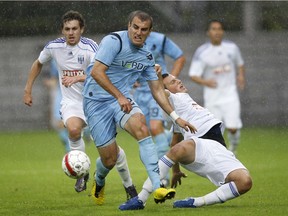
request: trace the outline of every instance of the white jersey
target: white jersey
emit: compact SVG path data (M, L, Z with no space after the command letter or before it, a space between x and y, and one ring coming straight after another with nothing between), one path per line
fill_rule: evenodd
M209 110L200 106L192 99L188 93L175 93L177 94L170 93L169 100L171 104L174 108L176 113L183 119L184 119L194 126L197 130L198 131L194 134L190 132L191 131L187 132L185 130L181 128L181 132L183 135L185 140L190 139L192 138L190 137L200 137L206 134L211 128L217 124L221 123L221 121L215 118L213 114L209 112Z
M86 69L92 60L93 60L98 47L97 43L92 40L87 38L81 37L79 42L76 46L71 46L67 44L65 38L59 38L55 40L49 42L44 48L40 54L38 59L41 64L43 64L51 60L52 58L56 61L62 95L62 99L61 104L73 102L73 103L77 103L82 102L83 98L82 96L83 82L78 82L67 88L63 85L61 80L63 76L78 76L85 75Z
M239 49L235 43L228 41L222 41L221 45L217 46L212 45L210 42L204 44L197 49L193 57L189 71L189 76L197 76L202 77L205 79L214 79L217 83L217 88L204 87L204 96L205 106L208 106L210 104L218 104L225 103L230 100L234 100L235 98L239 98L237 90L236 79L237 67L244 65L244 62Z

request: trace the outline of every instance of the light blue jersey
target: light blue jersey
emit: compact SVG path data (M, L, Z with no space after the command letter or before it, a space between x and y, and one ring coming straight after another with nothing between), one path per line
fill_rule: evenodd
M127 31L120 31L115 33L118 35L110 34L103 38L99 47L99 49L95 57L95 61L98 61L108 66L109 67L106 73L110 80L117 89L124 95L129 95L130 86L131 80L136 80L140 76L147 80L158 80L154 67L155 63L154 59L151 53L144 47L140 48L133 45L130 41ZM96 82L90 74L92 68L95 62L92 62L87 69L87 79L84 85L83 97L99 101L104 101L108 100L115 99L112 95L107 92L98 84ZM121 41L119 40L121 37Z
M142 113L137 104L133 100L129 92L131 79L136 80L140 75L147 80L158 80L154 67L155 63L152 54L144 47L140 48L133 45L130 41L127 31L122 31L113 33L104 37L95 56L95 61L98 61L108 66L106 73L114 86L120 90L122 94L130 100L133 108L131 112L127 114L122 111L116 99L111 94L106 91L95 81L91 75L91 72L94 62L90 64L87 70L87 78L84 85L83 95L84 97L84 111L91 133L96 144L96 146L103 146L113 142L116 135L116 123L123 128L126 122L133 113L138 112Z
M156 63L161 65L162 70L162 74L168 73L166 64L165 59L165 55L171 57L174 61L183 55L183 51L170 39L163 34L155 32L151 32L149 36L145 42L146 46L152 53L155 59ZM134 94L134 98L137 103L143 112L146 118L146 121L149 126L149 120L164 120L162 109L160 107L154 99L152 95L149 87L147 82L141 77L137 80L140 82L140 87L136 88Z
M151 32L147 39L146 38L145 44L148 50L152 53L156 63L160 65L162 69L162 74L166 74L168 73L166 64L165 59L165 54L174 60L175 60L182 56L184 52L180 49L178 45L174 43L171 39L165 36L164 34L156 32ZM145 79L140 78L139 81L141 85L137 90L140 91L150 91L149 87Z

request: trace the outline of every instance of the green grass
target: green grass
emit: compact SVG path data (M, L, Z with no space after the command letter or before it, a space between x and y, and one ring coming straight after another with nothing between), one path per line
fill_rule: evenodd
M107 178L106 191L106 203L102 206L96 206L88 196L91 186L91 182L89 182L87 191L78 194L73 190L75 180L68 178L61 169L61 161L64 154L64 148L59 141L56 133L50 132L0 133L0 151L1 155L0 178L0 215L110 215L175 215L179 216L184 215L204 216L259 215L263 216L270 215L286 215L288 211L287 187L288 171L287 167L288 163L288 134L286 129L269 128L263 129L250 128L242 130L241 144L238 151L238 157L249 169L253 178L253 189L243 196L225 203L196 209L173 209L171 200L163 204L156 205L151 196L144 210L140 211L119 212L118 205L125 201L125 193L117 172L113 169ZM144 166L140 162L137 143L125 132L120 131L117 138L120 145L125 149L134 183L139 192L146 177ZM176 199L180 199L190 196L200 196L216 189L208 180L186 172L189 176L177 190ZM92 163L91 175L95 167L95 160L98 155L93 143L87 145L86 149Z

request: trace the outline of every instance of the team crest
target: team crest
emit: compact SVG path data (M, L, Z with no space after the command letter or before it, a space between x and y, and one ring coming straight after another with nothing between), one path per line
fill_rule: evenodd
M83 64L84 60L84 55L78 55L78 62L79 64Z
M146 55L148 56L146 56L148 60L152 60L153 59L153 55L150 53L148 54Z

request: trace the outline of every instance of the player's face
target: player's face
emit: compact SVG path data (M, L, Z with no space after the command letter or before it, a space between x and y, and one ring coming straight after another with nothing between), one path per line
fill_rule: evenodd
M182 92L183 93L188 91L180 79L178 79L172 75L171 75L167 76L167 77L163 79L163 83L166 88L172 93L178 93Z
M207 33L210 39L211 43L217 45L221 44L222 39L224 34L224 31L221 24L217 22L212 22L214 23L211 23Z
M131 23L128 24L128 34L131 41L135 46L142 47L146 39L150 33L151 31L151 23L149 20L145 21L141 21L138 17L134 17L134 18Z
M77 44L78 43L83 32L84 28L80 28L79 21L77 20L73 20L65 22L63 26L62 33L66 39L67 44L72 46Z

